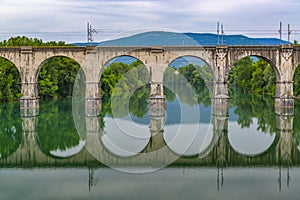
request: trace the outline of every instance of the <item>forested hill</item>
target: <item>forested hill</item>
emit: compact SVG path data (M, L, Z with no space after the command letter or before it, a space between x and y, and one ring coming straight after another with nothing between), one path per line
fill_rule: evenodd
M219 36L215 34L203 33L178 33L172 32L154 31L152 32L146 32L111 40L104 41L99 43L96 42L91 45L98 46L98 45L103 46L151 46L155 45L168 46L179 46L186 45L190 46L207 45L215 45L219 44L230 45L272 45L287 44L289 42L275 38L252 38L242 35L229 35ZM81 46L86 46L88 43L74 43L74 45Z

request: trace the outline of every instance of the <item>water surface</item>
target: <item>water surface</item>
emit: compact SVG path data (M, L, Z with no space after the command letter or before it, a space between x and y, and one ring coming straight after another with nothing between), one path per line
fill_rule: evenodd
M282 116L274 114L274 100L270 97L237 95L228 102L227 109L221 106L218 108L202 103L191 105L176 98L167 102L166 113L156 115L150 114L149 100L139 101L140 111L138 108L126 115L115 118L107 111L103 110L100 117L83 117L82 124L76 126L72 113L72 103L70 99L45 101L40 101L39 117L21 117L18 103L1 103L0 108L1 121L0 126L0 191L1 199L192 199L298 199L300 192L300 159L299 126L300 104L296 101L294 116ZM178 158L164 167L157 167L168 160L168 156ZM147 160L140 155L152 152L156 155ZM137 172L152 171L151 173L127 173L123 171Z

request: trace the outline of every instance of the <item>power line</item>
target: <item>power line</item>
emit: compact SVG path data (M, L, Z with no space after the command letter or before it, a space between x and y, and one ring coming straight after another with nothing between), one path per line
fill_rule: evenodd
M0 35L1 37L21 35L30 35L36 37L60 37L58 36L67 37L82 37L87 36L88 43L91 43L94 39L94 33L101 33L101 37L109 37L123 32L125 31L107 28L99 29L101 28L93 28L88 22L87 32L79 28L72 28L68 30L61 30L49 29L46 31L34 31L30 32L30 31L26 32L18 31L12 32L4 31L0 31ZM281 39L286 34L289 42L291 40L291 36L300 35L300 28L292 29L290 23L286 29L281 28L280 30L272 29L224 29L224 26L218 22L217 27L218 44L223 43L223 38L226 31L227 36L229 34L234 34L253 35L257 35L264 36L268 37L272 35L275 37L279 35ZM210 30L201 32L203 33L217 33L214 31ZM282 23L281 26L282 28Z

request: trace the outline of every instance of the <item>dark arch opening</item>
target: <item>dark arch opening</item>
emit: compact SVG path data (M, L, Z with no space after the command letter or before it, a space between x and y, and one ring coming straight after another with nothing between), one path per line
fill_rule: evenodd
M293 80L294 81L293 86L294 95L295 99L294 116L293 130L294 130L293 138L295 143L295 145L297 145L300 152L300 64L298 64L295 70Z
M214 140L214 135L210 128L211 126L211 104L213 80L213 74L210 66L203 59L193 56L183 56L176 59L170 63L164 74L163 80L164 86L164 95L166 96L167 104L166 115L167 117L165 123L163 136L166 143L171 151L181 156L191 157L200 155L202 156L211 150L212 144Z
M130 103L129 104L129 110L135 117L141 118L147 114L148 110L148 100L150 95L149 78L149 73L146 67L143 62L134 57L125 55L123 56L116 57L107 62L102 70L100 79L99 84L100 92L102 100L102 114L103 118L106 114L112 116L111 105L111 99L112 95L120 102L118 116L113 117L121 117L127 114L122 108L127 107L123 105ZM129 102L127 102L127 97L131 96Z
M41 98L39 111L40 111L38 127L39 132L37 138L40 149L47 155L60 158L69 157L78 153L83 147L84 143L83 136L80 137L75 126L72 113L72 96L75 89L75 95L79 95L79 97L85 96L85 75L83 70L77 62L71 58L63 56L55 56L46 60L41 64L37 75L38 79L38 87L39 95ZM77 79L77 84L74 83Z
M84 70L80 70L80 65L76 61L71 58L63 56L55 56L50 58L43 62L37 75L38 77L38 85L39 97L43 99L47 99L64 98L72 96L73 88L78 72ZM84 78L86 77L81 77Z
M276 122L274 112L274 99L276 84L276 74L274 71L272 66L264 59L260 57L248 56L243 58L236 62L229 73L228 79L229 89L230 103L230 107L235 109L234 113L238 116L236 116L238 122L241 127L249 127L253 123L252 118L258 118L259 129L264 132L270 132L274 133L276 130Z
M107 150L112 154L126 157L136 155L146 147L149 141L150 133L148 129L149 121L149 100L150 94L149 79L150 77L149 72L146 67L141 61L134 57L124 55L124 56L115 57L106 63L101 72L101 76L99 81L100 87L100 92L102 100L102 108L100 118L101 131L100 140ZM115 123L119 125L117 127ZM140 124L137 126L134 124Z
M296 68L294 73L293 80L294 81L293 86L294 96L298 99L300 99L300 63Z
M171 62L165 72L164 77L164 83L167 84L174 85L176 89L178 89L177 93L183 101L189 104L188 101L191 100L191 94L184 94L189 91L184 89L185 88L176 87L176 85L182 85L187 84L182 82L183 80L176 75L181 74L186 81L191 85L197 98L198 103L202 103L207 106L211 104L212 90L214 75L209 64L202 59L194 56L181 56ZM166 87L164 87L164 92L168 101L175 101L175 95Z
M229 90L229 95L233 95L233 92L238 92L247 94L251 93L262 94L266 94L275 96L276 84L276 77L278 77L278 73L276 71L272 66L271 62L264 58L257 56L246 56L235 63L231 69L228 76L228 83L231 90Z
M245 154L257 154L260 149L266 149L272 142L277 131L276 124L276 116L274 113L274 98L276 86L276 72L270 63L264 58L253 56L247 56L236 62L229 73L228 79L230 100L228 133L231 140L236 151ZM248 148L246 144L250 144ZM260 141L260 143L254 141Z
M22 95L21 92L21 77L19 72L16 66L10 61L4 58L0 57L0 101L2 102L15 101L20 99Z

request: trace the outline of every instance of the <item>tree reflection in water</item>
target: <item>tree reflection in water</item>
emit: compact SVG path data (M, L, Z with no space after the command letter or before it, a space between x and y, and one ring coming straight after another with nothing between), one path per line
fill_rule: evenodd
M5 158L9 156L15 152L18 148L20 145L22 141L22 120L20 119L19 112L19 104L17 103L2 103L0 106L0 119L1 117L0 126L0 158Z

